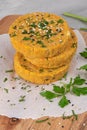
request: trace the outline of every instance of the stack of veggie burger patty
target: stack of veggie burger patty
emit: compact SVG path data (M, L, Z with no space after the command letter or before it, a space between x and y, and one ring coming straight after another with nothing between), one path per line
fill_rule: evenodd
M74 54L75 54L77 46L77 38L75 34L69 27L66 21L62 18L61 17L54 14L47 13L41 12L34 12L36 13L32 13L21 16L17 19L12 24L9 29L9 33L11 42L13 46L16 50L16 53L14 59L14 67L17 74L24 79L33 83L40 84L47 84L56 81L60 79L65 75L68 70L70 63Z

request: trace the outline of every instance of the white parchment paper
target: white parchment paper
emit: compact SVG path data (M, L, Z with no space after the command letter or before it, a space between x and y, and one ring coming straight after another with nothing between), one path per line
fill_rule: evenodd
M44 116L52 116L56 117L63 116L61 115L65 112L66 115L71 115L73 109L77 114L87 111L87 96L81 96L79 97L72 94L73 95L69 94L66 95L67 97L71 102L69 105L64 108L60 108L58 105L58 100L59 102L60 98L57 98L53 99L53 102L50 102L44 98L38 93L40 93L42 89L48 90L52 90L53 86L52 84L49 85L40 85L38 86L34 84L27 82L17 76L15 72L5 72L13 69L13 59L15 51L14 50L10 42L9 37L7 34L3 34L5 35L0 35L0 115L5 115L10 117L23 118L31 118L35 119ZM83 65L87 63L87 60L80 56L79 53L79 52L83 51L86 46L84 41L80 33L76 30L75 31L75 32L78 38L78 47L76 55L73 58L66 80L64 79L60 81L54 82L53 84L61 84L62 81L68 83L71 77L75 77L79 74L83 78L87 79L87 72L80 70L76 69ZM23 101L20 100L22 99Z

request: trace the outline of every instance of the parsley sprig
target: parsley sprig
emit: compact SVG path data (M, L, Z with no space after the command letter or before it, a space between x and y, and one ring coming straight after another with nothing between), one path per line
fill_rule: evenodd
M44 97L48 100L50 101L51 100L55 98L58 98L60 95L61 98L58 103L58 105L62 108L69 104L71 102L67 99L66 94L69 93L73 94L77 96L83 95L87 95L87 86L82 87L82 85L84 85L86 81L86 80L80 77L80 75L79 75L77 76L76 77L72 79L72 77L69 82L70 83L65 84L67 83L63 83L63 85L61 86L53 85L53 90L51 91L45 90L40 92L40 95Z
M87 48L84 48L86 49L82 52L80 52L80 55L86 59L87 59ZM84 65L79 68L79 70L83 70L87 71L87 64Z
M80 55L85 58L87 59L87 48L84 48L86 49L82 52L80 52Z

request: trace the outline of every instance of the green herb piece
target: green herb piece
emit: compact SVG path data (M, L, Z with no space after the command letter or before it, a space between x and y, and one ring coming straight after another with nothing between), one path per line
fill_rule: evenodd
M40 44L42 47L46 47L42 41L37 41L37 44Z
M22 33L23 34L27 34L27 30L23 30Z
M6 78L4 78L3 82L5 82L9 79Z
M34 28L38 27L37 26L34 21L30 26Z
M58 103L61 108L63 108L67 105L69 104L69 100L65 97L67 96L63 96L59 102L60 103Z
M36 123L41 123L46 121L50 119L48 118L41 120L36 120Z
M87 51L85 48L86 51L80 52L80 55L85 58L87 59Z
M47 90L45 91L40 92L40 95L44 97L49 100L55 98L59 96L59 95L50 91Z
M0 58L3 58L3 56L0 56Z
M65 92L65 88L64 87L60 87L55 85L54 84L53 89L54 92L64 94Z
M42 29L43 30L47 28L45 27L49 24L48 21L47 22L44 18L42 21L38 23L38 27Z
M73 93L78 96L82 95L86 95L87 93L87 87L77 88L79 87L73 87L72 90Z
M25 97L27 96L23 95L25 96L20 96L19 102L24 102L25 101Z
M8 93L8 89L6 88L4 88L5 92Z
M10 69L12 70L7 70L4 72L9 73L10 72L14 72L14 70Z
M38 27L42 29L43 30L46 26L43 22L39 22L38 25Z
M54 24L54 21L52 20L51 19L50 24Z
M10 37L14 37L17 36L15 32L11 34L10 33Z
M87 31L87 28L80 28L80 30Z
M80 78L79 74L78 76L74 78L73 86L74 85L83 85L85 83L85 79Z
M24 37L23 40L30 40L32 39L28 37Z
M60 19L56 22L59 23L64 23L64 20Z
M86 64L82 66L78 69L81 70L86 70L87 72L87 64Z
M74 14L66 12L62 14L65 16L66 16L74 18L80 20L84 22L87 22L87 17L85 17Z
M76 48L77 47L77 43L73 43L71 47L74 48Z
M78 115L76 114L75 113L73 109L72 112L72 113L76 120L78 119Z

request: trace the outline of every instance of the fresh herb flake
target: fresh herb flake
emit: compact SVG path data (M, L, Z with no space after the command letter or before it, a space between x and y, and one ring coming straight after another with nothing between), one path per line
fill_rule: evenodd
M14 72L14 70L10 69L12 70L7 70L4 72L9 73L10 72Z
M56 22L59 23L64 23L64 20L60 19Z
M86 64L82 66L78 69L81 70L86 70L87 72L87 64Z
M68 99L67 100L66 96L63 96L59 102L60 103L58 103L61 108L63 108L70 103Z
M49 100L55 98L59 96L59 95L50 91L46 91L48 90L40 92L40 95L44 97Z
M78 119L78 115L76 114L75 113L73 109L72 112L72 113L76 120Z
M24 37L23 40L30 40L32 39L28 37Z
M25 101L25 97L27 96L23 95L25 96L20 96L19 102L24 102Z
M36 123L41 123L46 121L50 119L48 118L41 120L36 120Z
M4 88L5 92L8 93L8 89L6 88Z
M6 78L4 78L3 82L5 82L9 79Z
M83 85L85 83L85 79L80 78L79 74L78 76L74 78L73 86L74 85Z
M87 59L87 51L85 48L86 51L80 52L80 55L85 58Z

